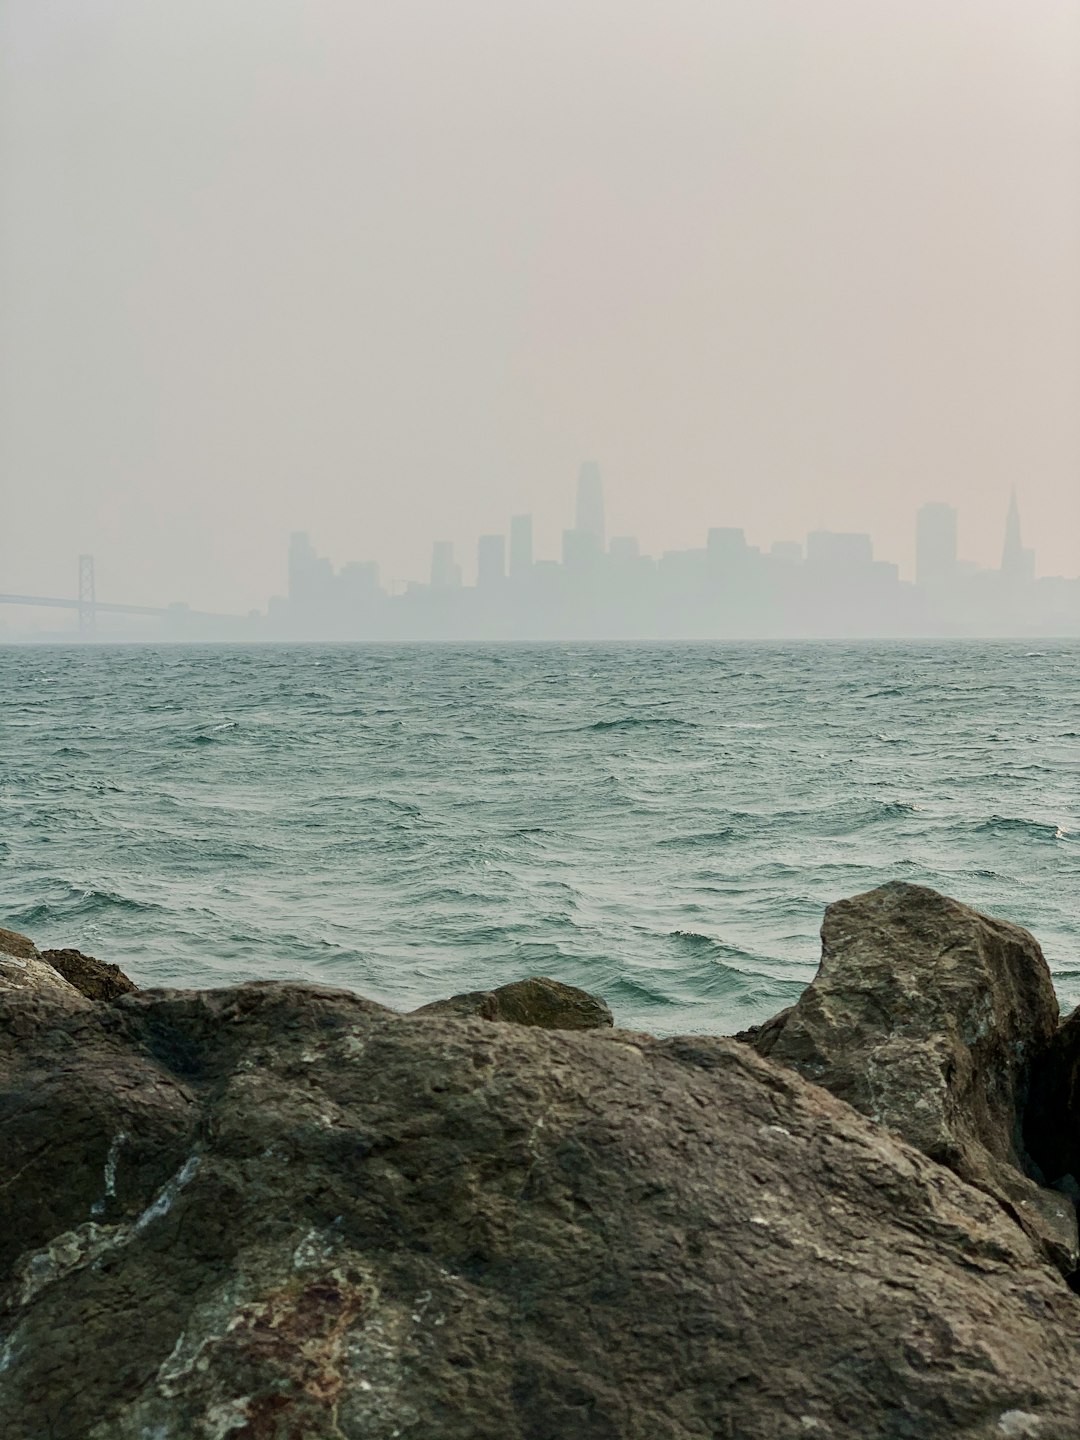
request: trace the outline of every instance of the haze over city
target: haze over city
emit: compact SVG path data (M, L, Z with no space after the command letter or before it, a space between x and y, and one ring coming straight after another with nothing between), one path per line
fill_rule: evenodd
M959 549L960 515L942 501L922 505L915 515L915 581L904 580L897 565L875 555L874 537L866 533L816 530L799 540L781 539L766 547L750 544L741 526L710 526L700 545L650 555L635 536L610 534L601 467L590 459L581 465L558 558L537 555L533 515L516 513L504 528L477 537L472 584L451 539L433 541L427 578L386 583L377 560L369 558L336 566L299 530L288 541L286 590L244 616L206 612L179 600L166 607L136 606L98 588L95 556L80 554L75 592L53 597L0 591L0 637L12 641L58 640L286 641L465 641L894 638L1080 636L1080 577L1040 575L1035 550L1026 544L1016 489L1009 498L999 561L985 568L963 558Z
M0 9L0 282L5 320L0 345L1 589L70 595L77 554L93 553L111 596L242 613L287 590L287 536L302 529L334 564L377 558L385 583L428 578L432 540L450 539L471 581L476 536L505 530L510 514L534 516L536 555L558 558L579 461L595 455L604 470L609 534L634 534L651 554L701 546L710 527L742 527L751 546L823 531L871 533L877 555L914 579L914 512L931 500L958 508L962 559L996 567L1012 487L1042 575L1080 571L1080 7L1054 0L1031 7L975 0L883 7L842 0L744 5L504 4L474 0L452 7L194 3L165 10L123 0Z

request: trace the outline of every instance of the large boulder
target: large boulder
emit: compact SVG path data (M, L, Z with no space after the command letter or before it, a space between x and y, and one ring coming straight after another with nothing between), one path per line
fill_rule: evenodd
M1058 1005L1048 968L1036 940L1024 929L980 914L927 888L894 882L828 907L822 929L822 959L816 978L795 1005L746 1036L759 1054L790 1066L996 1198L1065 1275L1075 1271L1078 1257L1076 1207L1068 1197L1039 1183L1047 1178L1026 1148L1023 1132L1033 1061L1048 1051L1058 1023Z
M1052 1440L1080 1433L1080 1303L992 1199L797 1074L728 1039L656 1039L612 1030L572 1033L443 1016L401 1017L346 992L259 983L211 993L143 992L100 1006L64 989L0 991L0 1433L8 1440L429 1440L897 1440L901 1437Z
M546 977L533 977L505 985L492 990L468 992L428 1004L411 1013L423 1016L440 1015L481 1018L486 1020L552 1029L586 1030L613 1026L613 1017L607 1003L583 990Z

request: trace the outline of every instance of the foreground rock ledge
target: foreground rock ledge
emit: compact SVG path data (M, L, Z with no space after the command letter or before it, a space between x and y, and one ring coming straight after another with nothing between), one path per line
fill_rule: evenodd
M571 1033L444 1017L403 1018L345 992L267 983L214 992L144 992L99 1005L64 987L0 991L0 1106L5 1176L0 1252L4 1291L0 1360L0 1431L7 1440L188 1440L193 1437L499 1440L701 1440L705 1437L1073 1436L1080 1433L1080 1304L995 1201L802 1077L727 1039L656 1039L618 1031Z
M343 991L268 983L212 992L136 991L119 971L73 951L39 953L27 938L0 930L0 1434L7 1440L393 1440L785 1440L789 1437L1075 1437L1080 1435L1080 1302L1047 1259L1067 1271L1080 1145L1074 1118L1080 1059L1077 1017L1059 1027L1049 974L1032 937L915 886L887 886L828 910L820 975L795 1007L739 1041L653 1038L612 1029L603 1002L544 978L463 996L403 1017Z

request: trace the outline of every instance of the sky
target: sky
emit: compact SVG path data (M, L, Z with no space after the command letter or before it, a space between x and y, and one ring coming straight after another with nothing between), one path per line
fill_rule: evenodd
M647 552L701 545L709 525L742 525L755 545L823 529L871 531L878 555L912 571L915 508L931 499L958 506L963 557L996 565L1012 484L1041 574L1080 574L1080 0L479 0L0 0L0 592L73 594L79 552L95 553L99 598L245 611L284 589L287 535L302 528L335 563L376 558L387 582L426 577L432 539L454 539L470 573L476 537L531 511L540 555L557 555L581 460L597 459L605 477L609 534L637 534Z

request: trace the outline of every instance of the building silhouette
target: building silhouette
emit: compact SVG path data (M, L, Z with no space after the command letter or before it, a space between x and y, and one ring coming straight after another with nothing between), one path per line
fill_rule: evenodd
M602 553L599 537L592 532L578 528L563 531L562 542L562 566L569 573L576 575L591 574L597 571Z
M454 561L453 544L449 541L437 541L433 543L430 577L431 588L438 590L456 589L461 587L462 581L461 567Z
M925 587L939 587L953 583L956 579L958 562L958 525L957 512L951 505L940 503L929 503L922 506L916 516L916 584Z
M1012 488L1007 516L1001 568L1002 578L1013 584L1029 583L1034 580L1035 564L1034 552L1023 547L1018 503L1015 487Z
M606 535L604 501L600 470L595 461L585 461L580 468L577 485L575 529L579 534L592 537L598 550L602 552L605 548Z
M529 572L534 564L532 515L517 515L511 518L510 539L510 576L518 579Z
M504 535L490 534L479 537L477 553L477 587L486 587L500 584L506 579L506 549Z
M329 560L317 555L306 533L298 532L291 535L288 562L289 599L303 611L318 612L332 605L333 599L333 571Z
M698 546L669 550L654 560L629 536L608 537L599 467L592 461L582 464L577 480L573 527L563 531L560 559L536 557L531 516L513 515L506 533L479 536L475 584L464 585L451 541L434 543L428 583L410 582L402 593L388 595L373 562L352 563L335 572L301 532L289 541L289 597L271 601L264 632L304 638L504 640L797 638L978 635L1080 635L1080 578L1035 577L1035 556L1023 546L1016 494L1010 498L1000 569L981 569L958 558L958 513L940 501L922 505L915 519L916 579L904 580L895 564L875 558L872 538L864 533L820 531L760 548L735 524L712 527Z

